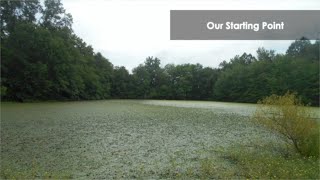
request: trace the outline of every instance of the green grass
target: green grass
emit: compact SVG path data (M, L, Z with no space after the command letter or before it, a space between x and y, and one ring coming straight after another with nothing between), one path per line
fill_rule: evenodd
M32 169L24 170L18 169L14 169L11 167L1 167L1 174L0 174L2 179L71 179L72 177L72 175L68 173L62 172L52 172L44 171L40 169L37 167L33 167Z
M320 173L314 168L315 160L305 160L292 155L278 153L287 151L270 149L270 144L281 147L283 143L276 135L254 125L248 116L232 111L228 112L223 107L216 104L205 108L189 107L162 106L152 105L154 101L116 100L108 101L66 102L34 103L1 103L1 178L8 178L12 177L24 179L59 178L125 178L179 178L183 179L190 178L202 179L213 178L240 178L273 177L266 174L267 170L254 169L249 167L269 162L277 164L285 170L298 169L307 169L306 172L298 170L296 176L293 171L283 173L270 169L279 177L315 178L315 174ZM243 108L242 104L230 104L232 109ZM161 101L166 103L171 101ZM249 146L250 151L246 150Z
M233 162L237 166L235 173L242 177L253 179L261 178L266 179L319 179L319 160L312 158L307 158L303 157L299 154L291 153L285 155L281 153L276 153L272 151L269 146L261 146L263 147L253 149L243 148L239 148L239 147L231 149L229 152L227 151L225 158ZM288 150L280 150L280 152L285 152Z

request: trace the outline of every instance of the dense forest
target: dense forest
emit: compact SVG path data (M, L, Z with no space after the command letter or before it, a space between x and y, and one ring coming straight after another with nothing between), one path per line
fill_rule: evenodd
M18 1L7 1L1 1L1 100L18 101L49 100L80 100L113 98L158 99L214 100L236 102L255 102L264 97L274 94L281 95L288 91L296 92L305 104L319 105L319 54L320 40L312 42L304 38L295 41L288 48L285 54L276 54L275 51L259 48L256 56L246 53L236 56L229 61L223 61L218 68L204 67L200 64L168 64L162 67L160 59L153 57L147 57L144 63L133 69L132 74L124 67L114 67L101 53L96 52L72 31L72 16L65 11L60 0L45 0L42 6L39 1L22 0Z

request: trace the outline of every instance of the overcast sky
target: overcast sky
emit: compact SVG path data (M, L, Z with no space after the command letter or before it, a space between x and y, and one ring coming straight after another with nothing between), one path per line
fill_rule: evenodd
M181 64L182 63L199 63L205 66L216 67L224 60L228 60L233 57L244 52L255 54L258 47L264 47L268 49L273 49L280 53L284 53L291 41L216 41L212 40L208 41L170 41L170 10L320 10L320 0L226 0L215 1L213 0L62 0L62 1L67 12L72 14L74 23L73 26L75 33L94 48L95 52L100 52L116 66L124 66L129 70L137 66L144 61L147 56L155 56L161 59L162 65L169 63Z

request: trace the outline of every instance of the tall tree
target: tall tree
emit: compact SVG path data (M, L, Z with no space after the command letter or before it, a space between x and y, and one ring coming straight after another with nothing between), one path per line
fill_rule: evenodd
M286 54L290 57L294 58L306 56L307 54L307 50L311 45L311 41L303 37L302 38L293 42L289 47L286 52Z
M61 0L45 0L44 3L45 8L42 11L43 17L42 15L41 21L42 19L42 25L47 28L66 28L70 30L71 30L71 28L73 21L71 14L66 13L66 12L62 5Z
M267 50L264 48L258 48L257 53L257 59L260 61L273 61L275 58L276 57L275 52L274 50Z
M36 21L36 15L41 11L41 7L39 1L37 0L21 0L17 1L7 0L4 0L0 1L0 6L1 12L0 10L1 16L1 21L0 19L1 25L1 37L8 35L9 35L9 33L13 31L17 24L18 23L22 21L31 23L35 23Z

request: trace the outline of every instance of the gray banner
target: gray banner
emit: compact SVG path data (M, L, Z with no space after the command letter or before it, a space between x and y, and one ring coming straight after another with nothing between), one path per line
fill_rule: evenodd
M293 40L305 37L312 40L319 39L320 33L320 10L170 10L170 39L173 40Z

